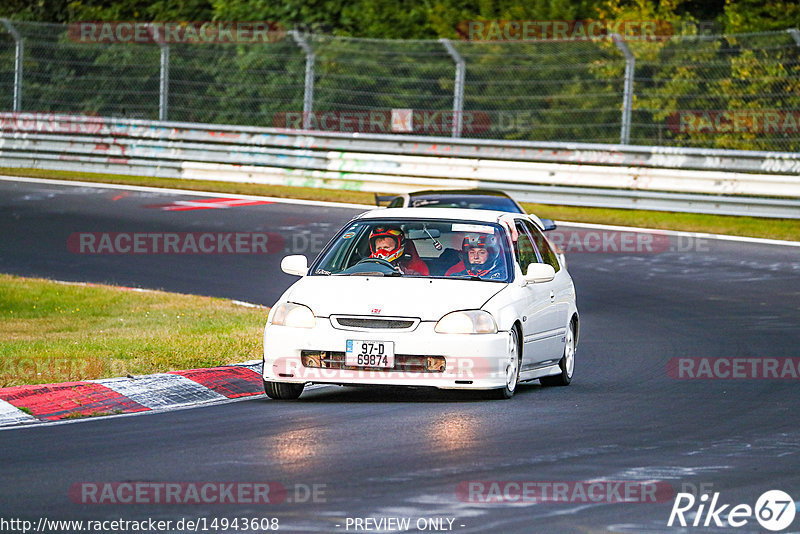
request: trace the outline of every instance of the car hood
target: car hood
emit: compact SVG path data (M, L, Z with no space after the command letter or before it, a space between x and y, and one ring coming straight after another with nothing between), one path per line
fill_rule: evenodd
M346 276L306 276L289 289L283 297L288 301L309 306L317 317L326 317L332 315L364 315L416 317L424 321L436 321L451 310L478 309L493 296L505 288L507 284L494 282L465 280L398 277Z

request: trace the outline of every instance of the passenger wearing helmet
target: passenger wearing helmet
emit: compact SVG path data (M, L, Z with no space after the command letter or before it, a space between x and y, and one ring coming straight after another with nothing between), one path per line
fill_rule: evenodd
M476 276L488 279L504 279L506 275L504 261L500 254L500 247L495 236L490 234L470 234L464 237L462 248L462 256L463 268L459 270L448 271L447 276Z
M412 242L406 244L404 234L400 228L379 226L372 229L369 240L370 257L383 259L389 262L398 270L404 274L427 276L429 272L428 267L418 256Z

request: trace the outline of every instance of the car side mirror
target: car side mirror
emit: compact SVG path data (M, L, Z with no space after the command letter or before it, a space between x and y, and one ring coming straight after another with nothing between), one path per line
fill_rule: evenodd
M524 277L525 281L529 283L537 283L548 282L554 279L555 275L555 270L550 264L536 263L530 263Z
M282 271L288 274L298 276L306 276L308 269L308 263L307 258L303 255L290 255L285 257L281 261L281 267Z
M541 221L543 225L543 231L547 232L548 231L555 230L557 227L554 221L550 219L542 218L540 218Z

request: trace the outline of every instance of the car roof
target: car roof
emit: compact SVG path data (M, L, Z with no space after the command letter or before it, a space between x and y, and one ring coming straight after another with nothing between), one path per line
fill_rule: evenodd
M526 210L520 205L518 201L503 191L491 189L451 189L447 190L429 190L415 191L402 196L406 197L406 203L414 202L417 199L428 197L432 200L434 199L441 200L446 202L448 198L460 198L462 199L469 198L479 202L481 198L486 199L503 199L511 203L516 209L511 212L526 213ZM500 210L504 212L510 210Z
M479 209L453 208L410 208L378 208L362 213L355 218L360 219L395 218L414 219L466 220L488 222L497 222L501 216L510 216L527 219L543 230L544 225L539 217L535 214Z
M526 218L528 215L502 211L458 208L427 208L423 210L416 208L382 208L372 210L361 214L358 218L365 219L394 218L411 219L431 219L454 220L465 220L487 222L497 222L500 217L512 215L516 217Z
M408 193L411 197L415 196L430 195L454 195L477 196L489 196L511 198L509 195L502 191L489 189L450 189L448 190L424 190Z

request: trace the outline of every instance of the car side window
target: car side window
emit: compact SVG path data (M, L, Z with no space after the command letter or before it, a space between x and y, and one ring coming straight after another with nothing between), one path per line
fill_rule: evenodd
M401 197L396 197L389 203L388 207L391 208L402 207L403 205L403 198Z
M557 273L560 269L560 265L556 254L543 234L540 229L528 221L524 221L525 226L528 230L533 239L534 245L540 254L542 262L551 265Z
M539 263L540 261L535 248L524 226L518 220L516 223L516 228L519 235L515 248L516 258L524 275L527 270L527 267L532 263Z

